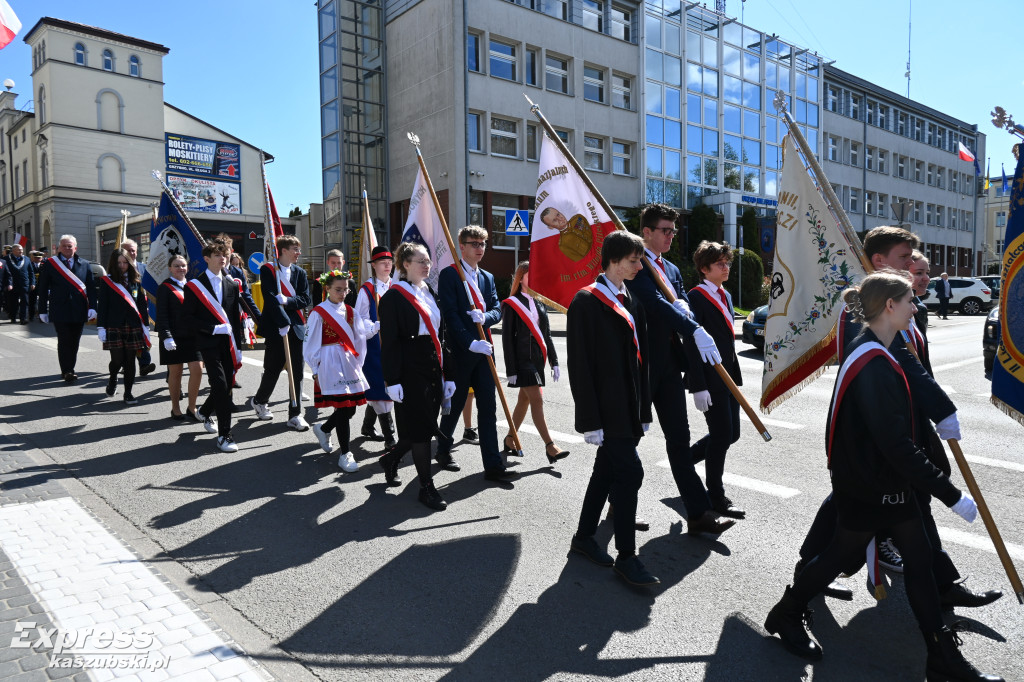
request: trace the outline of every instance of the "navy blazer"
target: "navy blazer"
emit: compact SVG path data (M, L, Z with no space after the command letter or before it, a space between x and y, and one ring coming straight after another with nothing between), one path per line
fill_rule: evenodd
M140 283L126 285L123 281L119 283L125 287L129 295L134 299L139 315L134 312L124 300L121 295L104 282L100 281L97 312L97 327L112 328L131 326L138 323L140 314L143 325L149 326L150 322L145 290Z
M469 348L472 341L480 339L476 327L467 312L476 306L470 298L456 268L462 266L461 262L442 269L438 282L438 295L441 312L445 322L451 351L457 356L464 356L470 353ZM485 308L485 320L482 326L486 329L498 323L501 317L501 310L496 291L495 281L492 274L478 267L477 281Z
M70 270L84 283L88 299L82 296L79 290L64 277L48 259L41 265L37 288L39 313L49 315L50 322L62 324L69 323L86 323L89 309L95 310L97 306L97 295L89 262L75 254Z
M258 333L265 338L271 335L277 335L282 327L290 325L297 338L304 341L306 331L304 318L299 315L311 303L309 286L305 271L295 263L290 269L290 283L295 295L287 298L284 305L280 304L276 297L280 291L275 270L264 264L260 270L261 289L264 301L264 307L257 328Z
M696 321L711 335L722 358L722 365L737 386L742 385L742 375L735 347L735 331L732 323L727 321L720 308L699 291L691 290L690 302ZM695 343L687 342L685 348L692 371L686 372L687 386L691 394L706 390L716 394L727 393L728 389L712 365L703 362ZM731 295L726 291L730 320L734 315Z
M202 350L226 348L228 340L212 333L219 321L187 284L184 291L184 300L180 317L184 322L184 331L194 338L196 348ZM231 326L236 348L242 350L242 335L238 289L237 284L222 270L222 294L220 298L221 305ZM205 270L190 282L196 282L212 294L213 290L207 271Z
M241 303L245 311L254 322L258 324L261 319L261 312L257 306L251 295L251 288L245 273L241 268L234 266L227 266L226 269L229 275L237 279L241 282L242 293L241 298Z
M9 273L9 278L4 287L13 285L13 290L17 292L28 292L31 286L35 286L36 282L35 270L32 266L31 260L28 256L22 255L20 265L16 264L14 256L10 256L6 259L5 266Z
M626 281L626 287L644 308L647 324L652 384L657 387L658 378L668 372L688 371L688 363L680 335L687 340L692 337L699 324L680 311L665 298L654 278L660 276L644 267L633 279ZM671 262L663 258L667 276L677 297L689 302L679 269ZM652 262L653 267L659 267Z

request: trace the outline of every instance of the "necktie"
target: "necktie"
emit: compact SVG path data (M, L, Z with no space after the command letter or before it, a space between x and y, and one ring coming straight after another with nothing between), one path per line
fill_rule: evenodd
M663 262L660 256L659 256L655 258L655 263L661 268L663 272L665 271L664 267Z
M725 292L723 288L719 288L717 294L718 292L719 297L723 304L725 310L727 311L729 310L729 306L727 298Z
M616 295L619 302L621 304L625 305L625 297L623 293L619 293Z

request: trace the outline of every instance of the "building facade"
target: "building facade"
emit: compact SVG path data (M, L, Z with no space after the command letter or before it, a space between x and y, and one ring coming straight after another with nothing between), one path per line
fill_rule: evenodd
M980 274L999 274L1004 249L1006 228L1009 211L1009 201L1013 178L1012 170L1010 175L990 176L989 185L985 191L984 210L986 218L986 227L982 247L982 262Z

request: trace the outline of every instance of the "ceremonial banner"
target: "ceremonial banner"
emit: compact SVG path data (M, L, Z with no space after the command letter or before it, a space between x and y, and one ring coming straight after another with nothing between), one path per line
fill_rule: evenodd
M192 279L206 270L206 263L202 256L202 245L166 193L162 193L158 213L151 227L149 257L142 283L150 297L150 315L155 320L155 305L157 289L162 282L169 277L169 261L173 255L183 255L189 262L187 278Z
M431 287L436 291L439 274L445 267L454 264L454 256L450 251L440 219L436 211L422 170L419 170L417 176L410 202L409 213L401 238L402 242L416 242L425 246L432 261L430 275L427 280ZM458 235L452 235L456 240Z
M805 168L791 137L787 135L784 141L784 161L778 202L776 247L765 336L761 407L767 413L796 393L822 373L835 354L836 323L842 309L841 292L850 285L859 282L865 275L864 269L850 248L828 207Z
M993 368L992 391L991 403L1024 426L1024 307L1021 303L1024 299L1024 153L1021 153L1012 182L1009 205L1009 214L1004 237L1004 253L1001 273L1002 285L999 301L999 319L1001 327L1001 338Z
M616 229L614 222L552 140L545 134L540 155L538 185L531 234L530 262L530 289L567 309L578 289L593 283L601 270L601 249L605 236Z

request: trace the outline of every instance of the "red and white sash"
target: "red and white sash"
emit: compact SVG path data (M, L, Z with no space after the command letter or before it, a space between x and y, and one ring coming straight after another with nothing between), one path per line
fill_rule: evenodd
M640 351L637 333L635 323L632 316L618 300L609 287L599 280L591 284L582 288L596 296L602 302L610 308L627 322L633 334L633 340L636 351L638 362L642 363L643 361Z
M439 366L443 367L443 356L439 339L437 332L431 320L430 310L413 294L401 283L395 287L400 292L413 307L419 315L432 340L437 355Z
M732 316L723 303L721 299L717 294L717 287L714 292L710 292L703 283L691 290L691 293L697 291L704 295L705 298L711 302L722 315L729 329L733 329L734 324Z
M178 300L179 304L184 302L184 296L183 289L171 283L165 282L164 284L168 287L173 294Z
M350 306L345 305L346 313L344 318L338 316L335 311L327 307L322 304L318 304L313 310L321 317L324 325L330 329L341 339L340 343L346 351L355 357L359 357L359 354L355 348L352 338L355 334L353 327L354 317L353 312Z
M911 319L910 326L910 336L917 352L919 359L924 362L927 351L927 344L920 329L917 326L915 321Z
M145 331L145 324L134 299L124 286L115 282L108 276L104 274L101 278L129 307L136 315L140 325L143 329L143 336L145 344L147 348L151 348L151 341Z
M295 292L289 281L285 278L280 277L279 269L273 264L269 263L265 263L263 267L269 268L278 284L279 292L287 298L291 298L295 297ZM304 323L307 321L303 310L299 307L296 311L301 321Z
M187 287L196 295L206 308L217 320L221 324L228 324L230 329L231 326L226 313L221 305L208 289L196 280L192 280L187 283ZM242 355L240 350L236 346L233 333L229 332L226 336L228 340L233 362L235 373L242 367Z
M479 290L479 285L476 279L479 276L470 269L464 268L466 286L472 299L473 306L481 311L486 313L486 308L482 299L482 294ZM493 342L489 328L484 327L484 331L488 342ZM454 263L450 267L455 268L458 266Z
M86 300L87 306L89 301L85 285L57 256L52 256L46 260L75 288L81 293Z
M538 320L535 320L526 306L514 296L511 296L502 302L508 305L511 309L517 313L529 329L534 339L541 349L543 358L542 365L547 363L547 347L540 328Z

